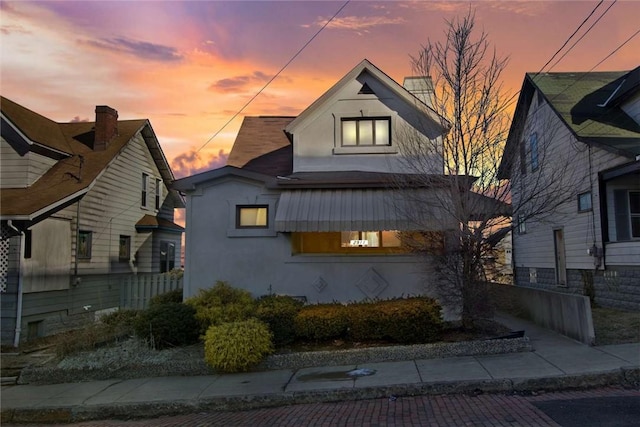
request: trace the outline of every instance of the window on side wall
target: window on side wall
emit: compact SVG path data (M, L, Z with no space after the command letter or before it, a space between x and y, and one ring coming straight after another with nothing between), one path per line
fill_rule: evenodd
M123 261L127 261L130 259L131 249L131 237L124 235L120 235L119 240L119 260Z
M92 254L92 231L80 230L78 233L77 256L78 259L90 259Z
M517 218L517 228L518 234L526 234L526 223L525 216L521 214L519 214Z
M142 173L141 192L141 206L143 207L147 207L148 186L149 180L149 175L145 173Z
M369 146L391 146L391 122L390 117L374 117L372 118L365 117L361 118L342 118L341 123L342 147Z
M168 241L161 241L160 248L160 272L163 273L169 272L175 268L175 243Z
M238 205L236 208L236 228L240 229L249 228L268 228L268 205Z
M160 209L162 197L162 182L160 179L156 179L155 182L155 209L158 210Z
M586 192L578 194L578 212L584 212L591 211L592 209L592 203L591 192Z
M530 136L530 143L531 163L531 167L532 171L538 170L539 164L538 140L537 133L532 133Z

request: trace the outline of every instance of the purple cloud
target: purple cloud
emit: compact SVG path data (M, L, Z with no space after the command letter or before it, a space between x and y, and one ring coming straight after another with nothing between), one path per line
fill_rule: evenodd
M253 74L238 76L219 80L209 86L208 90L226 93L235 92L243 90L252 83L265 83L272 77L260 71L254 71Z
M221 148L218 153L212 155L207 159L203 159L197 151L193 150L179 155L171 161L171 168L176 178L180 178L196 174L221 167L226 165L229 153L225 153Z
M117 38L79 41L81 43L86 44L100 49L127 54L149 60L165 62L181 61L183 57L175 48L171 47L142 41L131 40L125 38L119 37Z

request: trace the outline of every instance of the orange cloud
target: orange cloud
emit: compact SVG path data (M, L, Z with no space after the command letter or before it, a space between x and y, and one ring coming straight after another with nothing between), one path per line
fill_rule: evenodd
M171 161L171 167L176 178L180 178L196 174L221 167L226 165L228 154L221 149L216 153L204 158L204 153L202 154L195 150L180 154Z

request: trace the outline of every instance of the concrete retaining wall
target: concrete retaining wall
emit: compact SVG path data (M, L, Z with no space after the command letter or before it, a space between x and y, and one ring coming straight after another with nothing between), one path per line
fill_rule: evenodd
M497 309L505 311L530 320L539 325L567 336L589 345L594 345L595 337L590 301L588 297L582 295L566 294L545 290L521 287L512 285L490 284Z

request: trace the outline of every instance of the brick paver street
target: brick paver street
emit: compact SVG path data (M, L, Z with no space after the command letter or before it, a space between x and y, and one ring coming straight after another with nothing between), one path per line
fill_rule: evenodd
M640 396L640 390L627 390L619 388L602 388L592 390L546 393L525 396L517 395L483 394L476 396L460 395L438 396L395 397L368 400L296 405L290 406L233 412L221 412L201 413L142 420L122 421L118 420L96 421L72 424L75 427L102 427L125 426L131 427L208 426L315 426L319 427L332 426L527 426L543 427L560 425L534 406L535 402L621 396Z

